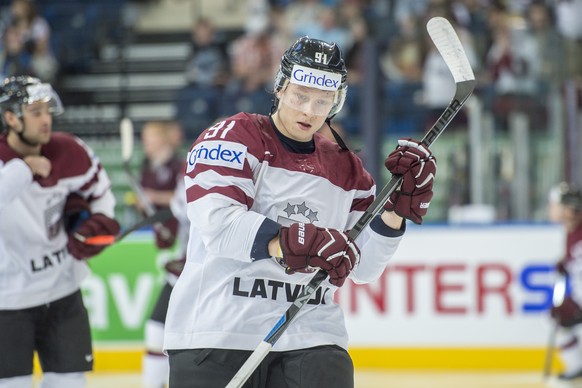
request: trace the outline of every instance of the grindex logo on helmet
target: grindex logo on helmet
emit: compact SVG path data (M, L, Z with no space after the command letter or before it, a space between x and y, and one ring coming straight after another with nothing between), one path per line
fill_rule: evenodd
M304 86L311 87L323 90L334 91L338 90L341 84L341 76L340 74L319 70L298 65L294 65L291 74L290 82L296 84Z

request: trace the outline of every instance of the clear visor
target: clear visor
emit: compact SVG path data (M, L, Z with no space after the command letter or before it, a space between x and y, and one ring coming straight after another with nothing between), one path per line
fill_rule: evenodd
M60 99L58 95L54 90L50 84L44 83L39 84L31 85L26 87L27 91L27 97L24 102L25 105L29 105L41 102L47 103L48 105L49 112L54 115L62 114L64 110Z
M286 88L284 88L279 99L280 99L281 103L288 107L308 115L321 116L328 116L335 104L337 92L333 91L326 91L313 88L305 87L289 83Z

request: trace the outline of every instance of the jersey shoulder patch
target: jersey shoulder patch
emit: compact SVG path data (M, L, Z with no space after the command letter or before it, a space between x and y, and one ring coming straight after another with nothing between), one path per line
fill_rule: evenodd
M186 173L193 171L196 165L205 164L203 165L219 166L239 170L243 170L247 154L250 153L259 157L263 154L263 143L261 139L260 129L260 120L262 116L240 113L219 122L207 129L201 134L193 145L187 157L187 166Z
M239 170L243 170L247 149L246 145L234 142L219 140L210 140L204 142L198 143L190 152L188 156L188 164L187 173L193 170L197 164L202 164L227 167Z

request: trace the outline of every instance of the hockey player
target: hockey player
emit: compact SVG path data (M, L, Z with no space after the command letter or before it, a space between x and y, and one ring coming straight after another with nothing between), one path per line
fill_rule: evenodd
M166 274L165 283L159 295L149 319L146 321L144 338L146 349L142 365L142 380L144 388L161 388L167 386L169 369L167 357L163 352L164 329L169 299L172 289L183 269L186 258L186 250L190 225L186 212L186 199L183 180L177 186L169 206L172 213L178 221L178 227L176 235L177 246L164 262L163 266Z
M560 353L560 357L565 367L565 372L557 376L559 380L567 381L582 378L582 310L580 306L582 306L582 191L566 183L562 183L559 187L561 210L555 219L559 220L564 226L567 234L565 255L563 259L557 263L557 270L567 275L571 283L571 294L566 297L560 306L552 308L551 314L553 318L557 320L560 328L556 343Z
M33 353L37 352L43 372L41 387L77 388L85 386L85 372L92 370L93 358L89 323L79 287L89 270L85 260L99 253L104 247L84 244L83 239L94 235L119 233L119 224L113 219L115 201L108 176L91 150L79 139L69 134L52 132L52 118L63 111L60 99L50 85L28 76L7 78L0 86L0 105L3 129L0 138L0 388L24 388L33 386Z
M396 250L405 230L405 217L420 224L431 199L436 162L427 148L412 140L400 140L398 148L388 158L386 164L391 172L404 175L402 190L394 194L382 213L353 242L346 234L375 198L375 183L355 154L315 132L341 109L347 90L347 71L339 48L333 44L303 36L284 53L274 85L274 104L270 116L239 113L205 130L194 143L188 156L186 174L187 213L191 223L186 265L172 292L167 316L164 347L170 359L170 387L224 387L290 305L302 287L308 283L316 269L324 269L329 276L299 313L251 378L248 387L353 387L353 364L347 351L348 339L341 309L333 300L333 294L349 277L356 283L366 283L378 279Z
M156 210L171 209L174 216L163 223L163 230L155 229L155 241L158 251L156 263L166 271L165 282L159 294L151 314L145 324L144 340L146 348L142 364L142 380L144 388L160 388L166 385L168 378L168 363L167 356L163 354L163 345L164 327L169 297L173 286L183 267L185 252L185 242L187 238L177 238L180 230L188 229L188 222L185 212L185 196L183 183L184 169L184 161L175 154L178 146L174 138L182 136L176 136L176 132L182 130L173 122L151 121L144 125L141 135L145 158L142 164L140 178L140 183L149 202ZM178 248L172 249L175 243L178 239Z

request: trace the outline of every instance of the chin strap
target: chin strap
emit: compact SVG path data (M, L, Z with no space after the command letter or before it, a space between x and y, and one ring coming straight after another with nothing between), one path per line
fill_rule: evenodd
M331 118L333 117L328 117L325 122L329 127L332 134L336 142L340 147L341 149L345 151L349 151L349 149L341 137L334 129L331 125Z
M31 147L35 147L39 144L38 143L34 143L29 140L25 138L24 133L24 123L20 132L16 132L21 142Z

